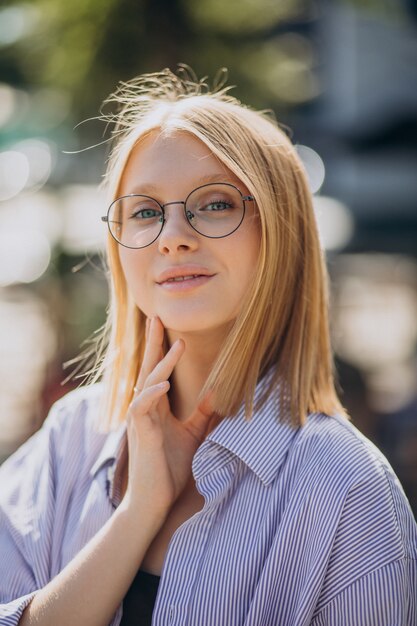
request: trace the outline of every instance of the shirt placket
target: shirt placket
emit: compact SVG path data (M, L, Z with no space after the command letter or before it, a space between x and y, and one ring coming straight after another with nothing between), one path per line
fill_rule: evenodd
M171 539L168 549L154 613L153 625L185 626L187 622L187 610L193 595L193 591L202 558L213 526L217 515L217 505L212 502L205 505L202 510L184 523L178 528ZM185 563L184 554L185 547L187 556ZM192 566L187 566L187 563L192 563Z
M152 626L188 626L189 607L193 600L195 585L201 573L201 567L213 527L219 514L220 506L226 495L230 475L230 471L225 473L223 468L216 468L208 475L196 480L196 486L205 499L205 504L202 510L197 513L179 527L172 536L167 552L152 621Z

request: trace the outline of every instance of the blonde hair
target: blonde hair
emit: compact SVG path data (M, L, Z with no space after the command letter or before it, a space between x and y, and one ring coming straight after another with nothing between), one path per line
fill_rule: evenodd
M253 413L255 388L260 378L273 366L273 373L268 389L259 402L260 406L275 385L279 385L282 398L287 400L292 424L303 424L309 412L344 413L334 387L328 320L327 274L317 232L311 196L303 167L291 142L270 114L245 107L221 85L211 91L203 81L198 81L187 72L177 75L167 69L159 73L144 75L120 86L105 103L119 103L118 112L102 117L114 125L113 135L115 144L110 155L105 182L109 202L117 197L121 176L132 149L138 141L154 130L164 133L187 132L203 142L242 182L255 198L260 217L261 239L258 265L251 290L213 367L202 394L209 389L214 391L215 410L221 415L234 415L244 401L247 418ZM145 316L137 307L129 294L119 259L118 244L108 235L108 260L110 272L110 306L101 352L104 356L96 374L105 376L105 409L100 419L106 427L119 423L125 417L143 356L145 340Z

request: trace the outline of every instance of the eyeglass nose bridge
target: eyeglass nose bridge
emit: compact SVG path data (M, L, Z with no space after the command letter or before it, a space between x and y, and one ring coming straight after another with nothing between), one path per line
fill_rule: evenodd
M185 201L172 201L167 203L166 203L160 206L164 209L167 205L168 206L175 204L182 204L184 207L186 203Z
M161 208L163 212L162 225L161 230L159 234L161 234L163 228L166 222L165 209L165 207L172 205L179 204L183 205L184 211L185 216L188 223L191 225L191 221L196 218L195 217L194 213L191 212L193 211L186 210L186 201L171 201L169 202L164 204L160 204Z

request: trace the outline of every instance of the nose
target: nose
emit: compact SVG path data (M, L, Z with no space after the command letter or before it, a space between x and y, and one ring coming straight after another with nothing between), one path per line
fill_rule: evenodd
M194 251L198 246L198 233L192 229L186 218L184 210L184 202L172 202L168 205L178 205L174 207L165 208L165 222L158 240L158 249L163 254L171 254L179 252Z

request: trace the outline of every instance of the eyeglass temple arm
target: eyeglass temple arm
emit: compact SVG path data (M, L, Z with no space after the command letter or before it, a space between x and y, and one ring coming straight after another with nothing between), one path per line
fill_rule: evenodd
M108 220L108 216L107 215L105 216L101 216L101 221L106 222L110 221Z

